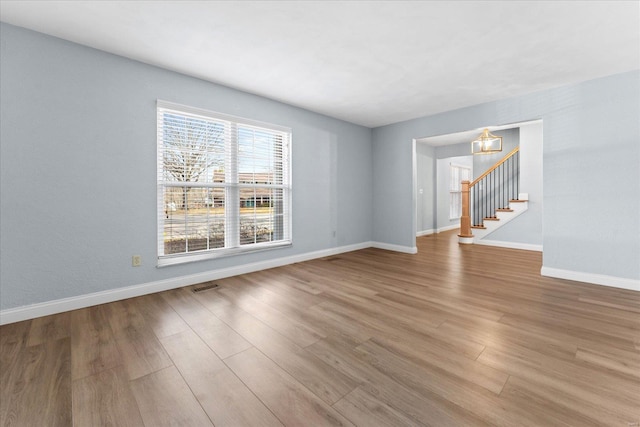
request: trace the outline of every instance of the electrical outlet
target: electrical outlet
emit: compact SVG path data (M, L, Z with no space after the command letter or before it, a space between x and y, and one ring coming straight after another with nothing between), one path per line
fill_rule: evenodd
M133 255L132 258L132 265L133 267L137 267L141 266L141 256L139 255Z

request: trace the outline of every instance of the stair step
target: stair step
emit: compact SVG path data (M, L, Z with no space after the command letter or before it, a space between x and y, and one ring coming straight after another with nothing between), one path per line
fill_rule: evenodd
M482 220L487 221L487 220L490 221L499 221L500 219L496 217L486 217Z
M470 227L473 229L486 229L486 227L481 225L475 225Z
M498 212L514 212L514 210L509 208L499 208L495 210Z
M523 203L528 201L526 200L512 199L508 202L513 203Z

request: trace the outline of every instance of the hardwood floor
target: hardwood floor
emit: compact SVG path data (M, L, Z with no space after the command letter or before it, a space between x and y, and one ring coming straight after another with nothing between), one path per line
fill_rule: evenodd
M540 276L541 253L480 246L458 246L454 231L418 238L418 256L368 249L216 281L218 288L196 293L188 287L0 327L0 426L264 426L377 425L486 426L640 426L640 293Z

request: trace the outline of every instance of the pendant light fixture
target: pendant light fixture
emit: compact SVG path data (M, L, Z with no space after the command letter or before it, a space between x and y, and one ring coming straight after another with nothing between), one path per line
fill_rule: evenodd
M486 127L481 134L472 143L472 154L482 154L489 153L498 152L502 151L502 137L491 134Z

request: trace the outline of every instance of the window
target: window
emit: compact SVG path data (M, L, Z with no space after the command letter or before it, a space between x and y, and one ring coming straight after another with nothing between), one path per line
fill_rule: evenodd
M290 130L279 126L261 123L159 100L157 106L158 160L158 247L159 265L164 265L264 249L291 244L290 222L291 218L290 199Z
M462 188L461 183L462 181L471 179L471 169L467 167L458 165L450 164L450 178L449 182L450 198L450 210L449 219L451 220L460 219L462 212Z

